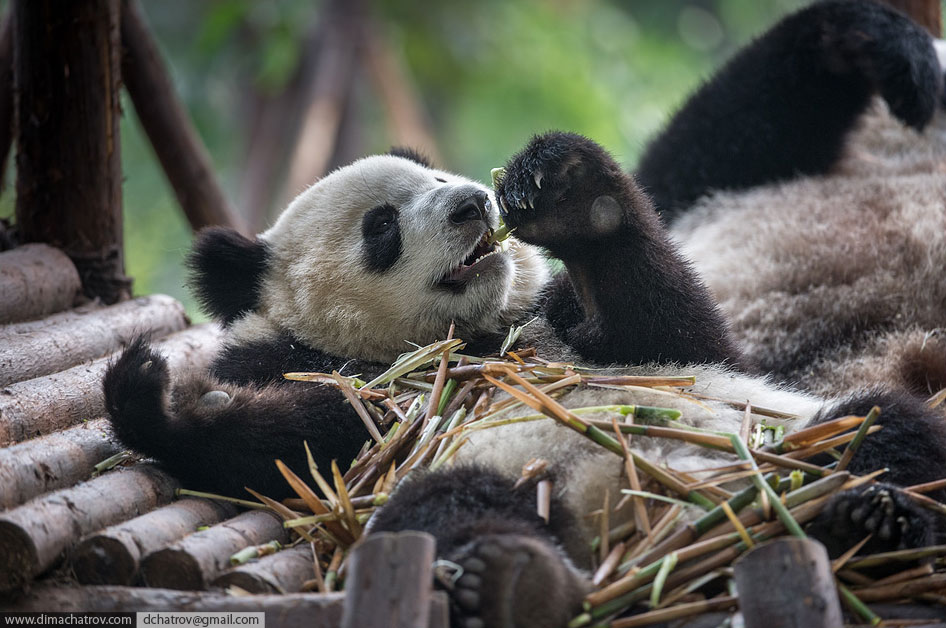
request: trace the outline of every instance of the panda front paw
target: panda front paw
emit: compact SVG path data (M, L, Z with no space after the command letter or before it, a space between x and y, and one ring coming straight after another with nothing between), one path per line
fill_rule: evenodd
M892 113L910 127L921 130L930 122L943 93L943 77L930 36L911 19L895 10L875 2L826 2L821 5L814 5L811 10L821 14L820 26L829 68L864 77L888 104Z
M604 149L591 140L572 133L552 132L534 138L524 149L510 159L505 169L505 174L497 186L496 194L504 220L519 239L543 247L560 256L579 241L596 240L616 233L625 223L623 204L627 201L627 187L634 184Z
M831 499L820 514L809 526L808 533L823 543L832 557L840 555L869 535L870 539L861 550L861 554L875 553L920 547L934 544L936 525L935 516L920 506L898 488L889 484L877 483L870 486L844 491Z
M522 626L533 628L559 628L580 611L581 602L588 589L588 583L563 556L559 550L543 539L517 534L483 535L462 548L449 559L459 565L462 570L456 580L446 585L452 604L453 625L462 628L512 628Z

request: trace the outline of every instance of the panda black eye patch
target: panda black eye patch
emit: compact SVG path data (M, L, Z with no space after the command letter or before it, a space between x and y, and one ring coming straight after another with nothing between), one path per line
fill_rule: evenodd
M368 269L375 272L384 272L396 263L402 253L402 243L397 209L392 205L387 203L373 208L364 215L362 222L362 233L364 244L364 249L365 262Z

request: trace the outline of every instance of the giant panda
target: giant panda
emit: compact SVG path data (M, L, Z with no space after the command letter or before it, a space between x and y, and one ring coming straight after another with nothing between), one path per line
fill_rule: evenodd
M946 428L942 414L917 394L944 384L938 340L928 333L929 347L902 348L903 374L888 364L880 377L863 377L900 334L931 332L946 321L938 270L946 264L942 194L932 166L906 189L874 187L887 171L861 152L878 126L911 136L899 146L945 156L942 121L932 121L940 143L915 135L936 117L943 79L928 36L902 15L877 3L823 1L788 17L750 45L696 92L648 147L634 177L628 174L597 143L563 131L540 134L510 160L496 189L435 168L410 149L363 158L326 176L297 197L269 230L253 240L219 227L201 232L190 259L196 293L205 309L227 327L226 341L208 373L169 373L166 360L139 338L110 366L103 383L107 410L118 438L131 448L156 459L188 485L236 495L247 485L276 498L289 492L272 461L278 457L297 470L307 466L302 441L308 441L317 465L353 459L368 435L335 387L285 382L281 374L293 370L375 375L410 346L440 340L452 323L470 352L496 352L510 325L532 320L519 340L545 357L643 374L695 374L697 392L792 412L799 426L882 407L882 430L870 437L849 466L855 474L889 466L885 484L835 497L816 526L820 539L842 548L872 532L871 550L929 544L942 525L895 489L946 476ZM432 533L440 557L463 568L451 591L452 626L564 626L587 590L591 525L584 516L621 485L622 461L547 420L484 430L459 449L452 467L408 476L368 526L372 533L411 529ZM655 393L579 389L560 400L567 406L625 403L677 407L692 425L735 432L744 413L712 400L693 404ZM556 492L548 523L535 514L533 486L516 484L524 461L546 458ZM642 455L683 470L705 465L705 451L652 439L634 440ZM859 243L855 227L874 214L898 223ZM507 251L489 244L500 215L516 232ZM848 286L871 283L871 272L904 274L865 292ZM543 251L563 262L566 271L550 275ZM933 281L916 277L912 260L923 260ZM883 302L887 289L904 292L893 304Z

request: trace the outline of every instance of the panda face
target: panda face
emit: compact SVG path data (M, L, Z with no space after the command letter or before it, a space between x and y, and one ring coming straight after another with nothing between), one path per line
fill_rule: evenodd
M487 243L488 236L498 225L498 214L491 190L478 183L392 154L361 159L325 177L297 197L272 228L262 235L272 255L262 284L258 310L233 326L236 335L261 328L286 330L316 348L334 354L387 362L411 347L406 342L427 343L444 336L452 321L457 325L457 336L468 338L501 331L531 306L548 279L545 264L537 249L514 240L506 252Z

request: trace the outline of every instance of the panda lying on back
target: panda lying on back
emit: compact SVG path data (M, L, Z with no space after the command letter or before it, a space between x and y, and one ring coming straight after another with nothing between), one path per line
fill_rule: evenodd
M695 374L700 392L796 413L813 423L881 406L883 429L868 439L849 467L856 473L889 466L888 483L906 486L946 476L946 429L941 415L900 384L906 381L940 382L942 353L909 362L914 370L928 362L932 378L892 379L897 388L868 388L829 403L754 374L757 356L742 349L764 347L766 333L779 340L792 364L777 364L778 350L763 350L766 368L785 378L832 354L854 363L875 334L911 325L911 311L938 312L929 329L946 324L942 285L931 286L889 317L848 330L844 303L826 311L797 306L778 282L801 281L792 270L825 250L804 248L808 233L773 233L749 256L721 236L710 253L700 248L702 231L730 217L704 204L713 190L742 190L802 175L816 178L840 162L848 136L877 93L897 118L919 131L933 119L942 90L941 73L928 36L902 15L872 2L827 1L788 17L738 55L694 95L649 148L634 180L595 142L566 132L541 135L510 160L495 193L475 182L433 168L409 150L365 158L327 176L297 197L272 228L253 241L223 228L202 231L191 258L197 293L207 310L228 326L227 341L209 373L171 379L164 359L138 340L109 369L103 386L115 432L127 445L160 461L187 485L238 495L245 484L276 498L289 490L271 461L281 457L292 469L306 468L301 442L308 441L319 466L354 458L368 434L336 388L282 381L284 371L313 371L376 375L412 342L423 344L442 338L452 321L471 352L496 352L509 325L538 317L519 341L549 359L568 359L603 365L634 365L635 373ZM585 591L589 530L583 516L619 487L622 461L548 421L485 430L459 450L460 463L447 470L410 477L372 521L372 530L424 530L436 536L439 554L467 570L452 592L454 626L561 626L575 612ZM939 524L890 486L839 496L827 507L820 538L842 549L873 532L872 549L930 544ZM727 292L730 318L742 315L737 305L779 295L770 318L785 328L767 327L764 310L732 333L713 296L670 238L667 226L706 263L706 276L716 292ZM548 525L535 515L533 487L512 488L523 463L531 457L546 457L559 494ZM906 241L933 269L946 267L942 196L905 214L939 231ZM685 419L703 427L735 431L743 413L709 402L683 407ZM673 406L671 398L649 399L645 393L580 390L562 399L565 405L624 402ZM698 451L637 438L644 455L679 469L699 464ZM869 208L841 204L816 228L843 231ZM518 237L506 253L485 240L501 212ZM792 345L818 336L803 329L847 330L818 350ZM773 277L754 286L752 273L714 274L717 270L757 265ZM550 278L538 246L563 261L567 272ZM874 235L903 240L912 224ZM853 266L871 253L867 241L850 259ZM744 224L745 233L767 232L767 224ZM794 290L803 300L810 285Z

